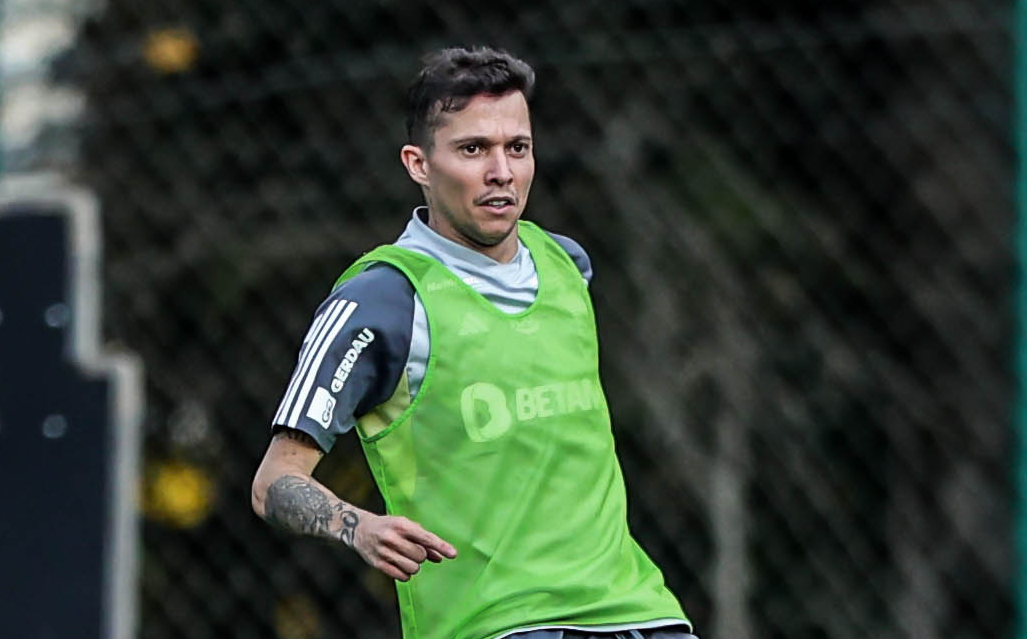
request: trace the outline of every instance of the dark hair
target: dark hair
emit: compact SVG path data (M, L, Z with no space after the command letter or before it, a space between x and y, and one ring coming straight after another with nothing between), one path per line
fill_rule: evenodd
M532 96L536 73L527 63L503 51L485 47L470 48L448 48L427 54L422 61L424 66L408 89L406 127L409 142L430 149L434 130L439 126L442 114L461 111L476 94L501 95L514 90L522 92L527 100Z

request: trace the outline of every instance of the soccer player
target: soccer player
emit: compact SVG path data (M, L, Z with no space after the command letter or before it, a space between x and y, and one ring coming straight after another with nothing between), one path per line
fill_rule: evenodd
M395 244L379 247L349 266L318 310L300 350L299 361L273 421L273 437L253 482L252 506L259 516L290 531L343 542L368 563L396 580L404 639L583 639L684 639L692 635L689 621L655 565L632 539L627 526L625 491L598 371L598 349L593 311L587 288L592 273L589 258L576 242L521 220L535 171L529 107L535 72L524 62L496 49L452 49L431 54L408 92L408 143L400 149L401 162L426 197ZM382 516L351 505L311 477L312 471L339 435L355 429L389 513Z

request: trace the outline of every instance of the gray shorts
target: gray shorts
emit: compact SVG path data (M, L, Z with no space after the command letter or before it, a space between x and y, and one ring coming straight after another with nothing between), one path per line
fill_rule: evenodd
M689 633L684 629L676 627L662 628L608 632L593 632L574 630L538 630L512 635L507 639L699 639L694 635Z

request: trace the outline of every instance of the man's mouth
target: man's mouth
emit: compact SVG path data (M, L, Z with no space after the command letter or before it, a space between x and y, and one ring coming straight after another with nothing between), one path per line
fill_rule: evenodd
M496 196L483 199L478 201L478 205L496 212L504 212L515 205L515 201L512 197L502 196Z

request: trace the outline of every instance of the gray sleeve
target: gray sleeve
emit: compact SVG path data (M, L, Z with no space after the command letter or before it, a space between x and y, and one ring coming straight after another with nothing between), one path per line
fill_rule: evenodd
M560 245L571 258L577 266L581 272L583 277L587 283L591 283L593 273L590 258L581 245L571 238L561 235L553 233L547 231L550 237Z
M375 264L340 286L320 305L302 344L296 367L272 422L274 428L296 428L313 437L324 451L330 451L339 435L349 431L357 419L393 395L401 378L409 354L414 303L414 289L402 273L385 264Z

